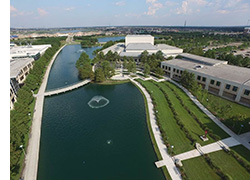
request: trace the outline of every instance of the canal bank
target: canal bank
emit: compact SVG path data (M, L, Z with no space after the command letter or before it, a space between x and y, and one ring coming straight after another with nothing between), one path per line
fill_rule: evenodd
M121 179L164 179L162 171L156 168L154 162L158 160L153 149L147 127L145 108L143 97L138 89L131 82L117 85L109 85L89 84L73 91L55 96L45 98L42 125L41 140L39 162L38 179ZM96 96L102 96L109 100L108 105L102 108L93 109L88 104L91 99ZM52 77L51 78L56 80L56 78Z
M63 45L57 52L53 57L48 66L41 85L37 95L34 111L31 129L29 141L25 158L25 164L22 176L25 180L34 180L34 177L37 177L38 164L39 154L40 144L41 124L43 109L44 97L44 93L45 91L50 70L57 56L66 45Z

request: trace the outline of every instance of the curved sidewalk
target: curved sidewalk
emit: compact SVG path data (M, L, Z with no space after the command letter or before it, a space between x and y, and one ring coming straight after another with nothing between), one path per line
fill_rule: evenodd
M62 46L53 57L47 68L46 72L43 78L43 81L41 85L38 93L36 96L36 102L34 110L33 118L32 122L31 131L29 137L29 141L25 158L25 164L22 176L24 180L33 180L37 179L38 164L40 145L41 124L42 119L43 109L44 98L44 94L46 87L50 71L51 68L57 56L60 52L66 45Z
M150 122L154 137L163 160L156 162L157 167L167 166L166 167L170 175L173 180L180 180L182 179L180 174L172 158L167 152L167 148L162 140L161 134L158 127L154 113L153 108L153 106L151 98L149 94L144 87L141 86L141 84L135 81L131 78L130 77L131 82L132 82L138 86L144 94L147 100L148 111L149 111ZM160 162L160 166L158 166L159 163L157 162Z

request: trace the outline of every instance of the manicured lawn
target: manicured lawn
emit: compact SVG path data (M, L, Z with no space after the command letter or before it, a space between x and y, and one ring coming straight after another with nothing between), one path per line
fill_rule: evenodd
M246 160L249 164L250 166L250 150L249 150L242 145L238 145L238 146L231 147L232 150L236 152L239 156L241 156L242 159Z
M215 171L211 169L207 163L206 163L204 158L202 157L199 157L191 159L183 161L182 161L184 169L187 175L190 180L217 180L221 179L215 172Z
M210 137L208 136L209 139L210 140L205 142L200 139L200 135L204 135L204 131L200 126L186 110L181 104L179 100L176 97L172 90L167 86L163 83L158 83L161 88L167 93L169 98L173 105L179 117L184 125L195 139L196 139L196 141L202 145L210 144L211 143L215 141Z
M201 111L185 93L179 88L173 84L169 82L163 82L163 84L166 84L172 88L176 92L177 92L184 102L185 105L199 118L201 122L205 124L209 129L213 130L213 133L219 136L223 139L229 137L227 133L226 133L210 119L206 114Z
M176 154L182 153L191 150L195 148L191 145L191 143L186 137L184 133L179 127L176 123L176 122L165 98L165 97L158 87L153 84L152 82L139 80L137 81L146 86L147 90L153 92L153 96L155 99L157 104L157 108L159 115L159 120L162 127L167 136L169 141L171 145L174 145L174 150L172 151Z
M224 116L225 121L221 121L232 130L236 133L238 133L240 128L241 123L242 124L245 126L243 127L241 133L248 132L250 131L250 127L248 123L250 122L250 108L233 102L222 98L214 95L209 93L206 99L205 97L201 103L205 106L212 112L216 112L218 118L223 118L221 114L219 113L218 108L214 107L213 104L213 103L221 106L224 106L228 104L232 106L232 110L228 114L227 112ZM236 123L235 127L233 129L233 125L234 123L230 118L230 116L234 115L238 115L236 114L245 114L247 118L246 119L246 120L240 123ZM208 99L208 102L205 100Z
M220 151L216 152L209 154L210 157L215 164L216 165L221 168L222 171L233 179L242 180L250 179L250 173L248 173L246 169L241 166L232 156L228 154L223 151Z

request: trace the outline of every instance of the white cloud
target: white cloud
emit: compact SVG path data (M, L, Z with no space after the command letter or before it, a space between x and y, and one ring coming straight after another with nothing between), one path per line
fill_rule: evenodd
M69 7L64 9L67 11L71 11L75 9L75 7Z
M41 8L37 8L37 9L39 16L44 16L48 14L48 12Z
M16 12L17 12L17 10L14 6L10 5L10 11L11 13Z
M230 12L227 10L217 10L217 13L222 14L228 14Z
M149 4L148 11L143 14L151 15L155 15L155 14L157 11L158 10L164 7L163 6L161 3L157 2L157 0L146 0L146 3Z
M10 13L11 17L15 17L19 16L30 15L34 13L32 12L20 11L14 7L15 6L10 5Z
M179 4L179 3L172 1L167 1L166 0L165 5L169 7L171 6L175 6Z
M188 10L188 1L183 1L182 4L183 5L179 8L177 8L177 14L187 14Z
M115 5L118 6L124 6L125 4L125 2L123 1L122 1L115 2Z

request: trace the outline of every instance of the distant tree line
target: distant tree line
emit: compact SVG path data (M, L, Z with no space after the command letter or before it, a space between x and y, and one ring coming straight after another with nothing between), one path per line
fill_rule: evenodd
M81 42L81 46L82 48L86 48L90 47L95 46L98 41L99 40L95 37L91 36L74 36L74 38L73 36L74 40L80 40Z
M43 38L45 39L38 40L37 44L43 43L52 45L52 47L47 49L44 55L34 62L33 68L30 71L25 81L23 86L18 90L17 97L17 101L14 105L14 109L10 111L10 179L19 179L23 162L22 156L22 150L19 145L23 145L26 147L30 130L30 124L31 124L34 107L34 101L33 92L38 90L42 82L43 78L46 68L53 56L59 49L61 45L60 41L64 38Z

